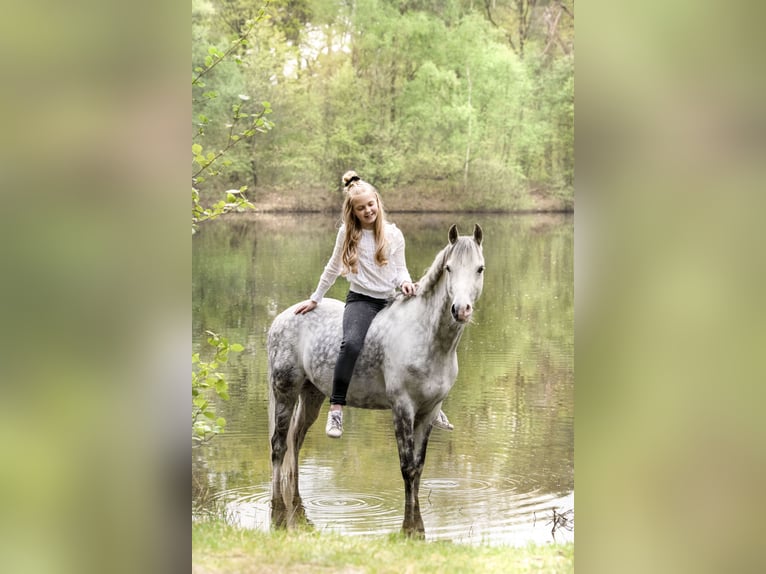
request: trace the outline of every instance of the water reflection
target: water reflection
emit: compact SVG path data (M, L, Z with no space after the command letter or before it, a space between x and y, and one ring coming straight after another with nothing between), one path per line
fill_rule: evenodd
M477 221L484 228L486 268L484 292L475 313L475 323L467 327L459 351L460 375L443 408L457 428L453 433L432 432L420 495L427 539L514 544L551 541L552 509L562 512L574 507L573 440L574 392L573 349L572 218L567 216L393 215L407 239L407 259L412 276L417 278L446 243L446 229L454 222L467 234ZM193 242L193 349L201 350L206 328L245 345L246 351L231 358L227 371L232 399L216 406L228 422L226 433L199 450L208 482L230 519L251 528L268 528L270 515L265 332L276 313L311 293L334 244L335 216L259 216L212 223L203 229ZM321 423L311 428L301 453L301 491L306 518L317 528L334 530L352 535L399 532L403 509L403 489L389 412L346 409L344 438L336 442L325 438ZM348 286L340 279L327 296L342 298ZM573 533L559 528L555 540L572 539Z

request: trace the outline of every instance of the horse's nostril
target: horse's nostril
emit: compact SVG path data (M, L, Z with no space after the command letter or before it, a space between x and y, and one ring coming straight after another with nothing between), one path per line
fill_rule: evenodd
M472 313L472 306L469 304L461 305L453 304L451 307L451 312L454 319L461 322L466 321L469 319Z

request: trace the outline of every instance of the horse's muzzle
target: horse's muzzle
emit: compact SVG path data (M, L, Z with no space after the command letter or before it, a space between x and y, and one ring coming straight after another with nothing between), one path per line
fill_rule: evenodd
M471 305L467 304L461 305L453 304L451 308L451 313L454 319L459 322L463 323L468 321L472 315L473 309Z

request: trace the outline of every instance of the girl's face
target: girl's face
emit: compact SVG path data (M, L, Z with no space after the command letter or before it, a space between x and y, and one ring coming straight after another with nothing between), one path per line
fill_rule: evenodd
M378 215L378 206L376 194L370 191L352 197L351 204L353 213L360 223L363 229L369 230L374 228L374 224Z

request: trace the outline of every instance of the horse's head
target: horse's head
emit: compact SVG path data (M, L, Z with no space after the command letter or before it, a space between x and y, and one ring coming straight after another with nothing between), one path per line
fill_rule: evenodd
M451 303L450 309L453 318L460 323L464 323L470 320L473 312L474 304L481 294L483 286L483 274L485 266L481 245L483 236L482 228L476 223L472 236L459 236L456 224L451 226L448 233L450 245L444 251L444 257L442 269L445 276L447 293Z

